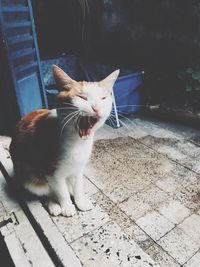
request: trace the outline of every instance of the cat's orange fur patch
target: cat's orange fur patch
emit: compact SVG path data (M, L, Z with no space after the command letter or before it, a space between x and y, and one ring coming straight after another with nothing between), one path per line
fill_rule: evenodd
M32 127L33 129L35 125L41 120L45 119L50 113L50 111L45 109L40 109L42 110L37 110L33 111L25 116L22 120L18 123L17 128L21 130L31 130Z
M14 163L16 177L24 183L29 184L33 184L40 187L46 185L46 181L45 177L54 171L56 163L56 158L52 155L56 154L58 144L53 140L57 140L56 127L57 123L55 119L50 117L51 111L44 109L33 111L25 116L18 124L14 133L10 147L11 156Z
M60 93L59 91L58 97L57 95L58 100L64 101L67 100L71 100L77 95L81 95L83 91L83 82L78 82L72 81L67 84L61 87L63 88L59 89L62 91Z

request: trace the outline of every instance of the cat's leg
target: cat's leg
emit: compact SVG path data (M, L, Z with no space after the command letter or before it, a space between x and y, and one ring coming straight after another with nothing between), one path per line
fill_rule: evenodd
M79 210L84 211L91 210L93 208L93 204L92 203L85 195L83 188L83 174L81 171L80 173L74 176L73 183L73 194L75 203Z
M77 213L76 212L75 206L72 203L69 192L68 187L64 178L60 177L49 177L48 180L49 185L53 198L57 200L60 206L60 210L59 212L58 204L52 201L53 200L49 201L49 203L48 207L50 212L54 213L61 214L68 217L72 216ZM55 213L54 211L55 209Z
M47 206L48 210L51 215L56 216L60 215L62 213L61 206L57 203L50 199L49 199L47 203L44 204Z

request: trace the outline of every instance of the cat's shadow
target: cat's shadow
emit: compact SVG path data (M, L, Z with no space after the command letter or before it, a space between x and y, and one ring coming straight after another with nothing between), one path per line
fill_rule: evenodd
M15 182L14 181L10 181L8 185L8 183L5 183L4 187L4 191L10 199L19 203L20 204L27 202L29 203L37 201L41 201L42 203L46 201L46 197L45 196L41 197L35 195L29 192Z
M30 204L37 201L38 202L40 202L45 210L49 213L47 206L48 201L48 197L46 196L37 196L26 190L21 186L12 181L13 182L5 183L4 187L4 191L9 198L11 200L18 203L24 211L27 211L27 205L25 204ZM75 197L71 196L72 203L74 203L74 198Z

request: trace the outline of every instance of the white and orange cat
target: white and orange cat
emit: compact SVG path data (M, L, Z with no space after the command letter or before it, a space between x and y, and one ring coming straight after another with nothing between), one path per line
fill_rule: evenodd
M76 212L75 207L71 200L72 195L75 203L79 210L85 211L92 209L92 203L86 198L83 188L83 172L91 153L94 134L97 129L101 127L109 116L112 108L112 88L119 74L119 70L115 71L103 80L99 82L78 82L72 79L62 70L58 67L54 65L53 72L59 91L58 98L62 104L62 107L51 110L47 110L43 109L34 111L25 116L18 124L10 146L11 156L14 164L15 176L27 190L39 196L48 195L48 209L51 214L56 216L60 214L64 216L73 216Z

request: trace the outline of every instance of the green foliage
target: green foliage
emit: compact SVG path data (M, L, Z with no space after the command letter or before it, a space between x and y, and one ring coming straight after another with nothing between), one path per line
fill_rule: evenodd
M189 67L182 71L178 72L178 78L182 81L184 90L189 93L196 92L200 91L200 66L198 65L190 67Z

